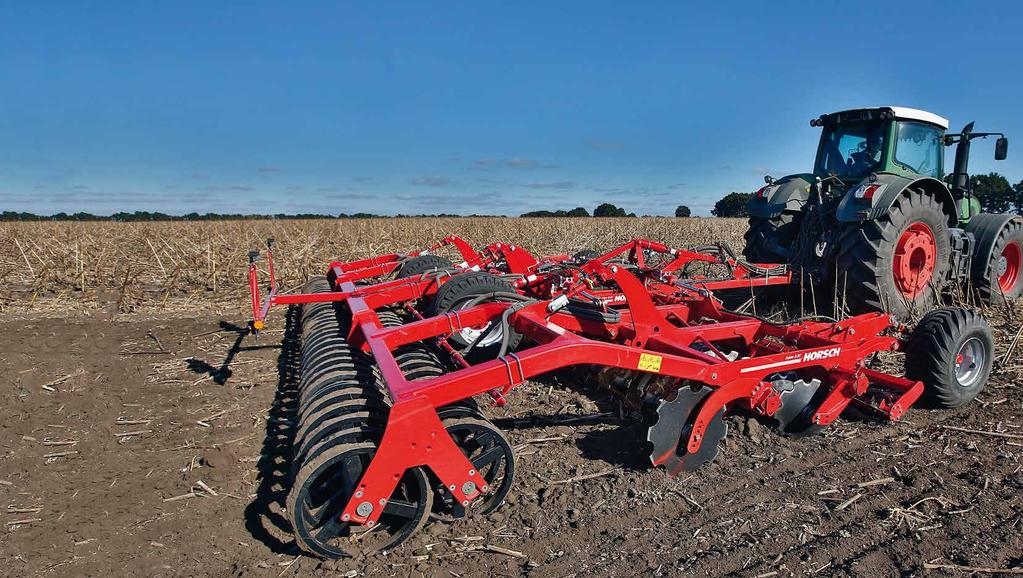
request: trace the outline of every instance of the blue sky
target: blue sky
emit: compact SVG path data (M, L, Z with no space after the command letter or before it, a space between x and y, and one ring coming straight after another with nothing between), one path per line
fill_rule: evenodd
M1023 2L998 2L514 3L360 3L196 2L152 3L11 1L0 6L0 210L113 212L120 210L282 212L472 213L517 214L531 209L588 207L608 200L638 214L671 214L680 203L703 215L727 191L755 191L766 172L775 176L810 169L818 133L807 121L822 113L851 107L890 104L928 109L950 119L955 130L974 119L978 130L1004 130L1011 138L1009 161L994 163L991 142L974 147L972 171L998 170L1014 182L1023 179L1023 70L1018 32L1023 24Z

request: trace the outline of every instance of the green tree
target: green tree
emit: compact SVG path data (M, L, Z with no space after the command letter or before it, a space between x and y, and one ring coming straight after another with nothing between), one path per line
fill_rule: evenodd
M584 208L578 207L569 211L561 210L552 211L546 210L539 210L527 212L520 215L522 217L530 217L534 218L539 217L590 217L589 212Z
M715 217L744 217L748 216L748 203L751 201L752 193L746 193L732 192L716 202L711 212Z
M675 217L681 217L683 218L691 216L691 211L689 207L684 205L681 205L676 208L675 213Z
M970 183L974 193L980 202L985 212L996 213L1004 213L1009 211L1015 204L1018 208L1016 201L1016 192L1005 177L997 173L992 172L985 175L974 175L970 177Z
M1013 186L1013 203L1015 212L1019 214L1023 214L1023 180L1022 180L1014 185Z
M595 217L627 217L626 211L610 203L603 203L594 210L593 215Z

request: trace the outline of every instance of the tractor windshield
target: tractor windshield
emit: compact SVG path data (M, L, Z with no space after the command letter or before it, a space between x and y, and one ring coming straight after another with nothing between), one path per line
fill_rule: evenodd
M899 120L898 125L894 157L895 163L912 172L941 179L943 154L942 136L943 132L940 128L926 123Z
M888 123L866 122L864 123L845 123L826 127L821 139L815 172L819 176L835 175L840 178L853 177L862 177L882 166L887 137Z

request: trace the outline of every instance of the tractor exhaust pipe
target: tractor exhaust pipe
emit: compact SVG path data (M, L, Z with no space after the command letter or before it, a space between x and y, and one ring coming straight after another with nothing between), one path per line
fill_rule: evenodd
M968 194L969 184L968 164L969 159L971 135L975 123L971 122L963 128L957 145L951 182L953 194L958 198L962 198Z

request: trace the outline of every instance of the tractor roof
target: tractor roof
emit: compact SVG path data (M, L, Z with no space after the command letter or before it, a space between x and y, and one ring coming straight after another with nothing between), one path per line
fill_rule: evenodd
M926 122L940 126L944 129L948 129L950 122L946 119L933 113L918 109L903 107L889 106L891 107L881 107L891 109L899 119L916 120Z
M822 119L828 117L836 119L848 120L859 119L865 120L874 118L877 113L885 113L889 112L899 119L922 121L939 126L944 129L948 128L949 124L948 120L935 114L923 110L905 107L889 106L883 107L852 109L841 111L821 117Z

